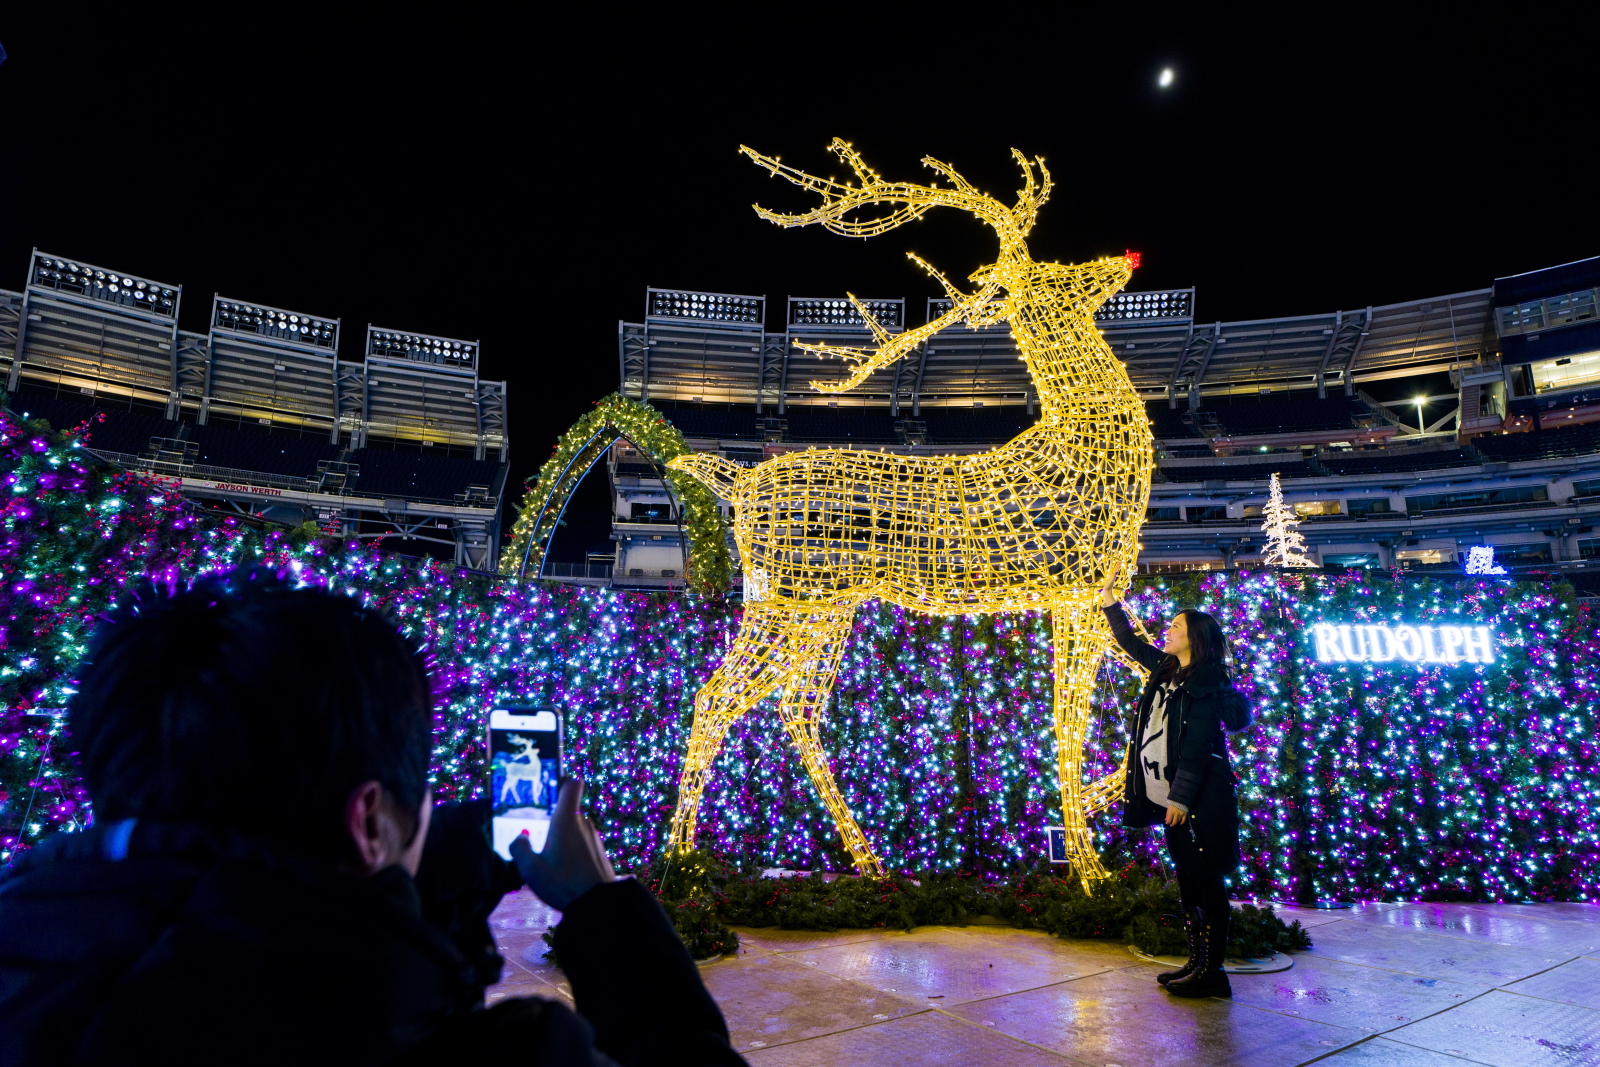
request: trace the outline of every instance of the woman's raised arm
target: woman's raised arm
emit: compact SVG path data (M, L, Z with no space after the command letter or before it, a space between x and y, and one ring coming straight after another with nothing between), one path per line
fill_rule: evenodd
M1112 589L1102 590L1101 603L1114 638L1123 651L1148 670L1154 671L1167 659L1167 654L1139 637L1128 620L1117 595Z

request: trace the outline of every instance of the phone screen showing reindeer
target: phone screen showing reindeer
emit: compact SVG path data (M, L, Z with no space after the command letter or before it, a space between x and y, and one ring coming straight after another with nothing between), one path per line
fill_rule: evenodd
M526 830L535 852L543 849L561 777L561 743L560 720L552 709L492 709L488 732L493 842L496 852L509 860L511 842Z

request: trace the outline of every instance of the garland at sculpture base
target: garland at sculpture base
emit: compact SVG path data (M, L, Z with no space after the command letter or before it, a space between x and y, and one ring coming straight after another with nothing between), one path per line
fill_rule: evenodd
M658 861L636 874L662 900L691 954L700 959L736 951L739 938L729 925L824 931L877 928L909 929L929 925L968 925L976 919L1045 932L1069 939L1113 939L1154 955L1187 955L1176 882L1130 865L1086 894L1079 880L1044 868L999 881L963 874L924 871L914 878L867 879L844 875L830 881L815 873L799 877L770 878L753 871L738 872L708 853L693 852ZM1241 903L1233 909L1227 953L1235 957L1268 957L1275 952L1308 949L1312 942L1297 920L1287 925L1268 908Z

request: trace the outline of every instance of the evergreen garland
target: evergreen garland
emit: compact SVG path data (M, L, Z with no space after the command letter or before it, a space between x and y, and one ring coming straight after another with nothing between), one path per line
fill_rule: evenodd
M1153 955L1186 955L1188 947L1181 919L1176 882L1130 865L1086 894L1077 879L1046 867L1006 879L990 880L968 874L932 871L909 877L868 879L845 875L827 881L819 874L771 879L754 870L739 871L703 850L660 859L635 874L662 902L690 953L700 959L737 951L738 937L730 925L824 931L878 928L907 930L930 925L965 926L984 917L1018 928L1043 930L1065 939L1113 939ZM1269 909L1246 903L1234 906L1227 952L1235 957L1264 957L1276 952L1308 949L1312 941L1297 921L1287 925Z
M664 467L671 460L690 451L682 434L655 407L611 393L560 436L553 454L528 486L501 559L500 572L511 577L522 574L524 554L528 555L528 570L537 575L540 560L549 547L561 507L585 474L618 436L626 438L663 468L664 480L681 506L689 546L685 566L687 586L701 593L719 593L731 587L733 570L727 543L727 527L714 494L694 477Z

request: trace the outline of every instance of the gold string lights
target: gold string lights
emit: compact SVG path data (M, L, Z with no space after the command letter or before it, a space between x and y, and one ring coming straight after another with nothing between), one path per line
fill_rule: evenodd
M1133 254L1074 265L1031 261L1024 241L1052 188L1045 164L1014 151L1024 185L1011 207L977 190L950 166L930 158L922 160L947 183L939 186L885 181L838 138L830 147L855 173L854 184L818 178L745 147L740 150L759 165L823 198L814 211L790 216L755 206L760 217L786 227L816 225L855 238L882 234L941 205L968 212L988 224L1000 240L998 259L971 275L976 291L964 293L916 255L910 257L941 283L953 302L949 311L922 327L891 336L852 295L877 344L872 349L803 345L820 356L842 358L853 370L842 382L811 382L822 393L851 390L948 326L1007 323L1038 391L1039 422L1004 446L969 456L921 457L851 449L807 449L744 469L713 455L680 455L669 466L692 474L735 506L735 534L746 576L746 608L739 634L721 666L699 692L671 833L674 849L693 849L704 779L730 725L768 695L781 689L780 716L860 873L879 876L885 870L838 792L818 732L857 607L875 597L927 615L1050 610L1054 628L1054 717L1062 811L1072 863L1085 885L1105 876L1085 818L1115 798L1122 772L1085 784L1082 759L1095 674L1111 641L1096 599L1101 588L1124 583L1134 570L1153 466L1151 433L1143 404L1094 323L1093 311L1126 284L1138 259Z

